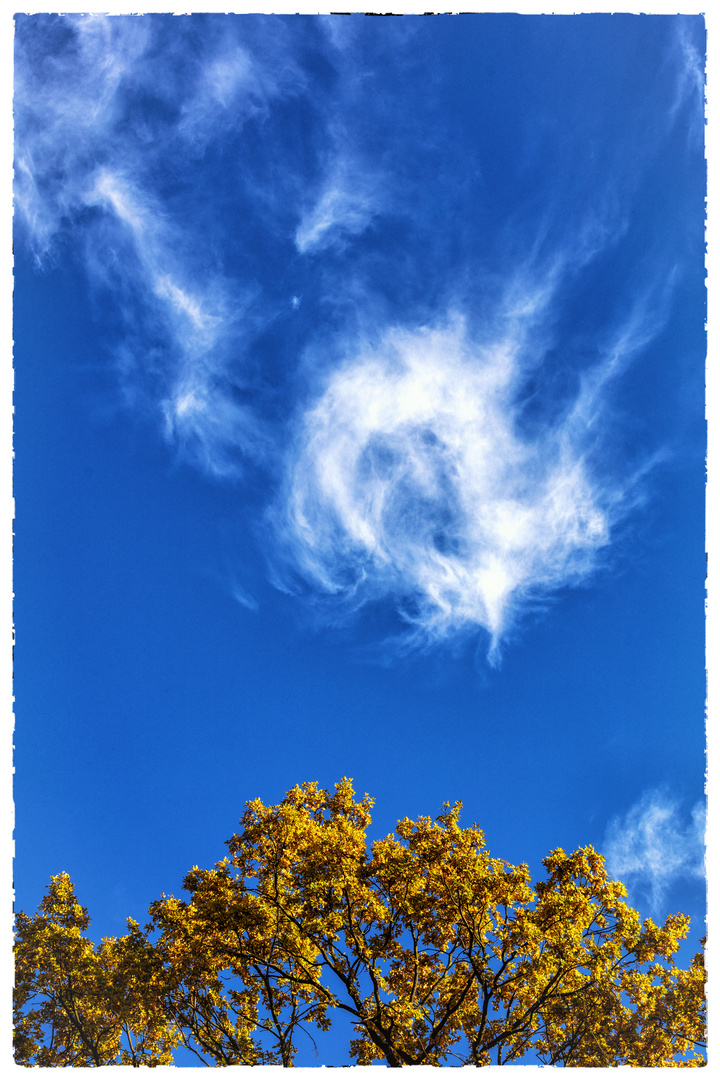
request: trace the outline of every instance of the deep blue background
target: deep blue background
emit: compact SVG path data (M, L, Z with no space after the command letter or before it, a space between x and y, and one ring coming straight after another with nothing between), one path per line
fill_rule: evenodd
M35 910L51 874L67 869L99 935L118 934L163 891L179 893L185 871L221 858L248 798L276 801L295 783L313 779L328 787L345 775L377 799L373 835L389 832L398 817L437 813L444 801L463 800L465 821L482 825L492 854L541 870L540 860L552 847L601 846L607 824L652 788L664 787L687 809L704 794L704 383L703 161L697 109L668 124L677 85L668 50L678 21L638 16L533 17L484 15L428 19L408 33L400 20L365 20L353 48L372 73L346 107L369 160L387 159L396 176L394 208L345 247L303 259L292 246L293 214L281 207L272 231L253 210L238 164L246 160L254 181L271 183L276 159L260 148L280 142L304 183L316 176L321 102L292 101L197 159L197 185L157 178L178 221L197 205L200 235L227 221L224 267L240 281L249 273L273 305L302 294L298 317L276 316L251 346L260 409L279 423L304 391L297 367L304 345L347 320L350 301L328 292L328 282L351 270L371 286L387 319L421 317L454 296L481 323L484 301L539 235L548 254L575 238L590 209L615 200L624 225L598 258L569 279L557 312L556 347L538 377L528 414L550 415L598 354L598 340L648 282L662 294L665 321L619 381L605 456L612 465L665 451L645 482L646 498L623 523L607 566L583 588L563 591L521 625L496 671L484 664L483 641L380 662L374 645L397 622L391 610L374 610L344 629L316 627L298 598L274 590L267 578L261 508L274 489L275 475L250 468L240 481L210 479L174 453L151 414L125 408L112 355L124 331L111 293L90 289L75 239L85 226L77 221L41 269L34 263L19 224L15 277L16 888L18 908ZM312 20L284 20L317 87L331 94L337 79ZM691 952L703 931L704 894L698 881L675 884L666 910L686 909L695 919ZM132 100L127 111L167 126L157 103ZM223 34L220 22L194 16L193 35ZM234 580L259 603L254 611L231 598ZM702 20L685 19L686 32L703 48Z

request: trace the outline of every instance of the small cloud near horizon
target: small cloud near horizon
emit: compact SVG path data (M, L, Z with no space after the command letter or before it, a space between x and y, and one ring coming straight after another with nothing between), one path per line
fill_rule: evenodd
M706 808L702 802L695 803L689 814L683 813L679 801L663 790L655 789L645 793L624 815L613 818L606 829L603 849L609 874L649 901L653 915L660 915L667 892L677 882L684 879L703 879L705 872L705 846Z

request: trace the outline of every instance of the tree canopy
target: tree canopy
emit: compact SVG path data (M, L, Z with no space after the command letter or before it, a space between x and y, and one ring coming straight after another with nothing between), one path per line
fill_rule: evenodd
M238 833L227 842L229 855L210 869L193 868L183 881L189 900L164 895L151 906L147 927L128 919L128 934L93 944L86 936L89 920L66 873L55 876L35 916L17 915L16 968L16 1061L25 1065L170 1064L174 1048L182 1044L208 1065L293 1065L301 1037L317 1041L340 1010L355 1024L349 1053L356 1064L383 1062L390 1066L541 1063L572 1066L704 1066L705 1016L703 955L699 952L685 971L673 962L690 925L686 915L670 915L661 927L626 905L624 885L608 879L602 856L589 846L568 854L557 848L544 859L545 877L532 887L528 868L489 856L481 828L460 826L460 804L446 805L437 818L401 819L394 834L367 844L373 799L356 800L350 780L343 779L331 793L310 782L293 788L277 806L248 802Z

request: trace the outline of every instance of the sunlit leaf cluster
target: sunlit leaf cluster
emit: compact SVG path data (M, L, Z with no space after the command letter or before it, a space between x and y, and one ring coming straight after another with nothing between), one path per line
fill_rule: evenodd
M323 1064L321 1035L340 1011L351 1017L355 1031L349 1053L356 1064L418 1065L511 1064L527 1061L575 1067L704 1065L705 1015L703 955L699 952L685 971L674 960L690 923L685 915L672 915L659 927L624 903L625 887L608 879L602 856L588 846L568 855L557 848L544 861L546 876L532 887L527 867L489 856L481 829L460 826L460 804L446 805L439 817L399 820L395 833L367 845L372 799L357 801L350 781L344 778L331 793L312 783L295 786L277 806L248 802L239 832L228 841L229 855L210 869L193 868L184 880L187 901L164 895L150 907L151 920L144 929L129 919L127 935L93 944L87 937L88 920L67 874L55 876L35 917L17 916L16 1061L46 1066L171 1063L173 1050L182 1044L206 1065L294 1065L301 1039L311 1039Z

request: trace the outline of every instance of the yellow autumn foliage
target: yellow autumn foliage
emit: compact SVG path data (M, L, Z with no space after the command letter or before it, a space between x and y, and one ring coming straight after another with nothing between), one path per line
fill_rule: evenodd
M658 927L625 904L626 888L608 878L602 856L588 846L568 855L557 848L544 861L546 877L532 887L527 869L489 856L481 828L460 826L460 805L446 806L437 818L401 819L394 833L367 846L372 799L357 801L350 781L344 778L330 793L312 782L294 787L277 806L248 802L239 832L228 841L229 855L210 869L193 868L183 882L190 900L164 896L150 906L151 923L143 930L130 919L126 936L93 945L85 935L89 922L67 875L56 876L36 916L17 919L16 1061L36 1065L167 1064L180 1043L207 1065L293 1065L300 1035L326 1031L337 1011L350 1016L356 1032L349 1051L356 1064L383 1062L391 1066L517 1064L522 1060L570 1066L696 1066L705 1064L704 966L701 952L684 971L673 962L690 920L677 914Z

